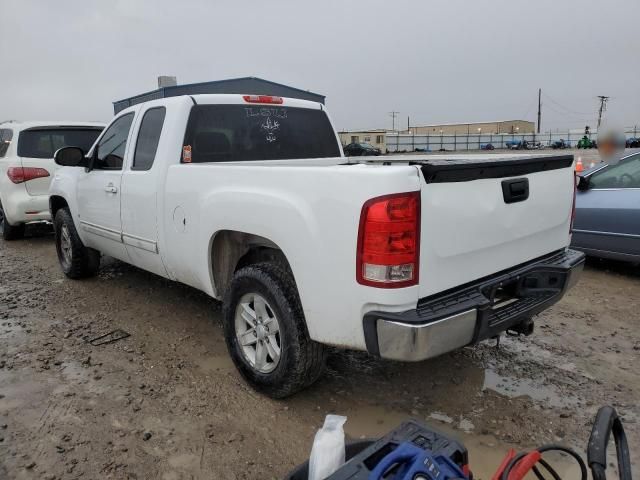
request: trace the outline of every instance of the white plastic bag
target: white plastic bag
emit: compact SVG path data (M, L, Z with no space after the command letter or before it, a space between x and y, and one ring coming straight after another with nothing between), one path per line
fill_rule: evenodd
M323 480L333 473L345 463L345 443L343 426L347 419L346 417L335 415L327 415L323 427L316 433L309 462L309 475L308 480Z

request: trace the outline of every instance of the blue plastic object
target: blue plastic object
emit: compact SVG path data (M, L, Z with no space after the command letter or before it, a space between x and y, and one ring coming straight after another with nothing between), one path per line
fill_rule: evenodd
M419 480L417 479L432 480L465 479L467 478L461 469L452 461L447 457L439 455L433 456L429 450L424 450L409 442L404 442L382 459L370 473L368 480ZM393 465L398 465L398 469L392 477L382 477Z

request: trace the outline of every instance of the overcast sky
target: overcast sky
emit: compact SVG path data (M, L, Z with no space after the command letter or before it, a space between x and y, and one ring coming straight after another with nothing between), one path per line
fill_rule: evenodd
M337 128L391 128L390 110L399 111L398 122L405 126L410 115L412 124L517 119L535 120L538 87L543 88L543 130L596 124L599 94L612 96L605 116L623 126L640 125L640 0L551 0L535 1L472 0L316 1L294 0L215 1L211 0L102 0L0 0L0 119L108 120L112 115L112 101L154 89L157 75L177 75L179 84L246 76L256 76L324 94Z

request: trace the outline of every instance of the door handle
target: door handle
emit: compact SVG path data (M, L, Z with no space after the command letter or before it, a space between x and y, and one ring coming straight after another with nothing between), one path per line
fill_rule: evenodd
M118 189L111 183L105 187L105 191L109 193L117 193Z

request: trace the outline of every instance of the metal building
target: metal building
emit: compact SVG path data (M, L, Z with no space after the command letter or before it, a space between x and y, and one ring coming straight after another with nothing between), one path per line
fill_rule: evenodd
M245 94L270 95L302 99L321 103L325 103L325 96L305 90L270 81L255 77L238 78L206 82L162 87L155 90L113 102L114 114L133 105L152 100L169 97L184 95L207 94Z
M453 123L410 126L410 133L414 133L418 135L435 135L442 134L446 135L461 134L526 134L535 132L535 126L534 122L523 120L500 120L496 121L463 123Z

